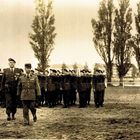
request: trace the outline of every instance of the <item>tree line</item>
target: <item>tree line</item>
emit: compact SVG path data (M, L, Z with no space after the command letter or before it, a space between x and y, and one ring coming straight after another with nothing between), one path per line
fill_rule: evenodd
M112 82L113 67L114 63L116 65L119 78L120 78L120 83L122 83L124 77L129 70L132 65L131 60L132 56L135 56L140 72L140 1L137 5L137 11L134 15L135 24L136 32L133 36L132 34L133 12L130 6L130 0L118 0L118 7L115 7L113 0L101 0L98 11L98 19L92 19L91 22L93 34L93 41L94 45L93 45L104 62L106 67L107 77L108 82ZM32 25L32 31L29 35L31 45L35 56L38 60L38 70L43 72L45 74L46 69L49 67L49 58L51 53L54 48L55 39L56 35L55 28L55 17L53 13L52 6L52 0L48 0L47 5L44 0L36 0L36 5L35 14Z
M130 6L130 1L128 0L118 0L118 7L115 7L113 0L102 0L99 7L98 14L98 20L94 19L91 20L93 31L93 41L95 45L94 45L97 51L105 63L106 67L107 75L108 82L111 82L113 73L112 70L114 64L116 65L119 78L121 84L123 81L123 79L126 74L129 70L131 66L132 66L131 61L132 56L135 56L140 72L140 1L137 5L137 11L134 15L135 25L136 29L136 33L134 35L132 34L133 12L131 7Z

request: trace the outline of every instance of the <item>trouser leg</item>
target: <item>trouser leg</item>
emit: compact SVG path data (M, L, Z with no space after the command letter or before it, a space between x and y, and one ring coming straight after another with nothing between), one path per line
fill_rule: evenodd
M24 124L29 124L29 101L22 101L23 107L23 112Z

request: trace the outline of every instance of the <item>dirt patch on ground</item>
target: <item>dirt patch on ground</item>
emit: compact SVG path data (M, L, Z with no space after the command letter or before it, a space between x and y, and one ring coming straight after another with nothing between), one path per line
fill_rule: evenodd
M21 138L24 139L29 139L33 138L42 139L53 139L60 140L58 139L67 140L121 140L139 140L140 138L140 100L136 102L135 101L136 98L133 96L140 96L140 94L128 93L130 94L124 93L122 94L118 92L118 94L111 92L106 91L105 103L104 107L100 108L95 108L93 102L93 96L92 101L90 106L86 108L79 108L76 106L69 108L65 108L65 109L60 106L53 108L42 107L37 110L38 121L35 124L32 120L31 113L30 118L31 121L30 126L23 126L22 117L22 109L17 109L16 120L11 122L6 121L5 109L0 107L0 139L10 139L8 138L17 139ZM130 100L124 100L128 98ZM117 98L119 96L120 100Z

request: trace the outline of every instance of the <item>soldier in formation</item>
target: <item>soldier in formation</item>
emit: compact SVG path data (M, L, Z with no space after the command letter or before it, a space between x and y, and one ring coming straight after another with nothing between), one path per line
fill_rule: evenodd
M5 102L6 104L5 100L5 98L4 89L3 91L1 86L0 88L0 103L1 107L5 107L6 106ZM2 85L2 82L3 74L4 73L0 72L0 85Z
M105 87L106 89L105 80L105 75L103 74L103 70L99 67L98 66L95 70L95 72L93 76L93 85L94 97L95 107L99 108L97 107L103 107L104 99Z
M37 107L42 106L44 106L44 104L47 105L48 103L46 91L47 91L47 83L46 85L47 81L47 76L43 74L39 74L37 75L38 77L39 83L41 92L41 96L40 96L38 100L37 98L36 105Z
M89 105L90 104L91 90L93 86L94 96L95 107L103 106L104 99L105 83L105 76L103 73L102 69L98 67L97 69L96 67L94 74L92 75L90 71L86 69L81 70L80 72L80 76L78 76L74 70L71 70L63 69L61 73L59 70L51 69L50 68L50 72L48 75L44 75L40 73L37 76L31 69L30 74L31 76L35 76L35 74L38 78L41 92L41 96L39 97L38 98L37 93L36 91L36 96L37 98L36 103L37 107L40 106L44 106L44 104L49 107L54 107L63 103L63 107L66 108L76 104L77 98L77 94L78 92L79 100L79 107L85 107ZM18 76L23 75L24 77L23 70ZM21 101L17 98L19 103L21 104ZM8 101L7 103L7 109L8 107ZM17 83L18 79L16 82Z
M79 107L85 107L90 103L90 99L91 87L91 75L88 73L91 73L87 70L81 70L80 73L81 71L81 75L78 80L78 86L79 100Z

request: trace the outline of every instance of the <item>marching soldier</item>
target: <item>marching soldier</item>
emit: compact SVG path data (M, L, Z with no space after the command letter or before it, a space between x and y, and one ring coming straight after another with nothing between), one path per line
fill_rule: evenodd
M29 125L29 109L30 109L33 116L33 119L35 123L37 120L35 104L36 96L36 93L38 97L39 96L41 95L40 90L40 88L37 76L35 75L33 75L29 72L31 72L31 64L25 64L25 68L26 74L21 76L18 83L18 90L17 95L20 96L20 97L22 101L23 107L23 111L24 125Z
M105 74L104 76L103 72L101 68L96 68L95 70L95 74L93 76L93 85L94 97L95 107L99 108L97 107L103 107L104 100L104 96L105 88L106 87L105 84Z
M15 117L17 105L17 86L19 77L21 74L21 69L17 68L15 68L16 61L14 59L10 58L8 59L9 63L9 68L4 69L3 71L4 73L3 72L2 85L2 89L4 89L6 101L6 108L7 120L9 121L12 120L10 119L15 120Z

